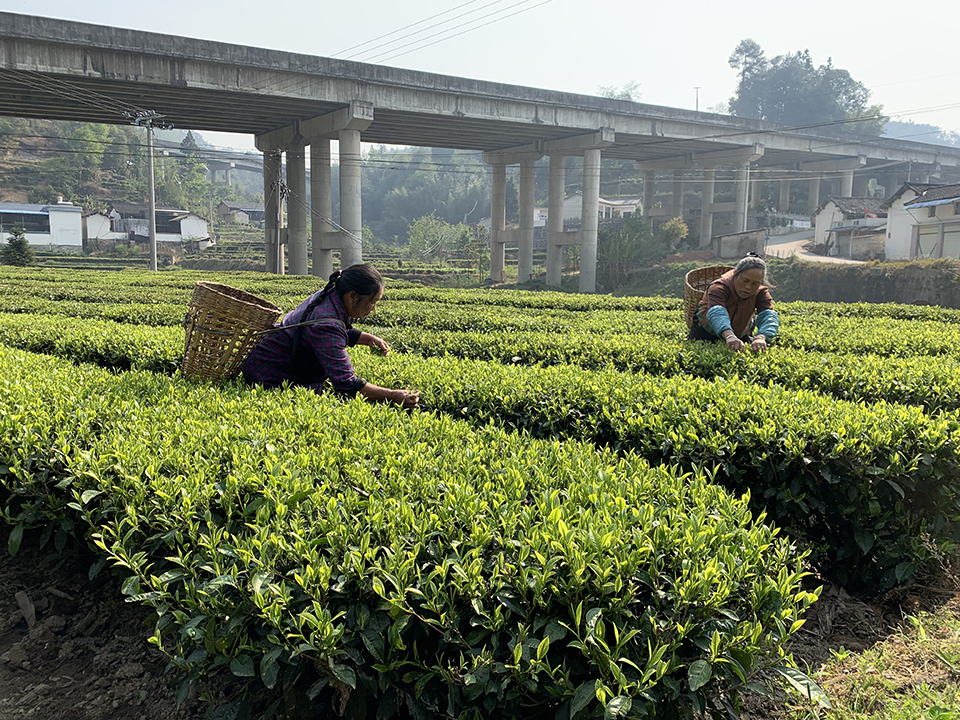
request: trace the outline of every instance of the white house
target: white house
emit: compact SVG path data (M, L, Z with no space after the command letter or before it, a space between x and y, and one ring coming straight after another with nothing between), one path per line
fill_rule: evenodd
M59 199L58 203L46 205L19 203L0 203L0 241L5 242L12 228L17 227L23 229L29 244L32 248L65 252L81 253L83 247L82 224L82 208Z
M84 231L83 236L88 248L108 247L120 241L127 242L146 242L149 238L149 227L148 206L128 203L116 203L107 212L93 213L84 216ZM201 249L213 244L209 237L206 219L184 210L157 208L155 213L157 238L158 245L167 244L179 245L185 242L195 241Z
M886 250L888 260L901 260L919 258L960 258L960 184L934 184L906 183L885 202L888 214Z
M830 197L818 207L814 215L815 235L815 243L829 247L829 254L855 259L872 259L883 255L885 251L883 234L878 232L878 228L885 225L887 213L883 206L885 201L881 198L863 197Z
M600 197L599 202L599 215L601 219L609 219L631 215L637 212L642 202L642 198L628 198L612 200ZM580 219L582 214L582 195L575 195L566 199L563 206L564 220Z

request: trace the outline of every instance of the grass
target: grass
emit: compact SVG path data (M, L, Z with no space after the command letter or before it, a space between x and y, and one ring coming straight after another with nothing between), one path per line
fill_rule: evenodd
M833 709L813 707L795 696L789 700L790 710L777 715L778 720L960 720L960 595L955 595L935 609L906 616L899 629L871 647L857 653L839 647L830 651L831 657L812 677L829 695Z

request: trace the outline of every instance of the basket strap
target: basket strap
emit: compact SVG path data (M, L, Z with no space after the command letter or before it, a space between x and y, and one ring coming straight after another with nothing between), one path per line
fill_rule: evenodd
M344 322L336 318L321 318L289 325L279 325L263 330L259 331L255 334L262 334L310 325L324 324L328 324L332 323L341 327L346 330L346 326Z

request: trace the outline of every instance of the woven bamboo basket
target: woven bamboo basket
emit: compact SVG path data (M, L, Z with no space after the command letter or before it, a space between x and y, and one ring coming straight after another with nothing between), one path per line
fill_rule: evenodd
M712 282L728 271L734 268L726 265L714 265L695 269L687 273L685 277L685 287L684 302L685 318L688 329L692 327L693 321L704 293Z
M223 284L200 281L196 283L191 302L185 320L185 346L182 372L184 376L204 380L220 381L236 378L242 364L264 331L272 327L282 311L275 305L244 291Z

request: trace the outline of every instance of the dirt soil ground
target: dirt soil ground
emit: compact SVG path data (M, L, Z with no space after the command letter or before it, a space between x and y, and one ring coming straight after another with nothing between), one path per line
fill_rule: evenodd
M146 641L148 609L123 602L119 591L120 579L106 570L91 581L87 576L93 557L86 552L68 551L52 557L26 538L17 556L9 557L4 544L0 560L0 720L32 719L37 720L200 720L208 716L200 703L191 697L178 709L173 688L168 685L165 657ZM819 602L808 612L806 625L799 633L793 649L800 667L813 672L830 658L830 650L843 647L856 653L883 639L907 616L952 599L949 591L922 588L893 594L876 604L866 604L848 596L840 587L826 585ZM743 720L770 720L777 717L787 695L771 699L752 694L742 715Z
M118 578L105 569L91 581L87 576L93 558L87 553L66 550L60 557L41 552L25 538L18 554L10 558L4 541L0 561L0 720L27 718L43 720L198 720L206 715L191 698L177 709L174 691L168 684L165 657L147 641L149 631L144 623L150 611L146 608L125 603L120 595Z

